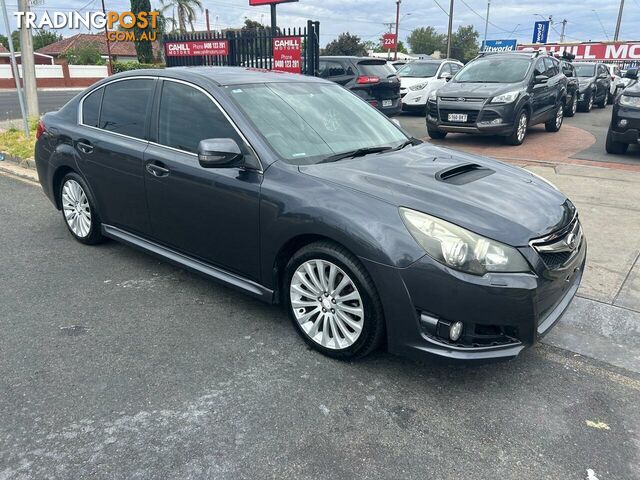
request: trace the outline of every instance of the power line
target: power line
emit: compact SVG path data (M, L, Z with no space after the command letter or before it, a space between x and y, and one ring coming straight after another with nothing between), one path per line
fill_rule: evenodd
M468 4L465 0L461 0L464 5L472 12L484 21L487 21L486 17L483 15L479 13ZM490 21L488 21L488 23L499 30L506 33L511 33L511 31L503 28L497 25Z

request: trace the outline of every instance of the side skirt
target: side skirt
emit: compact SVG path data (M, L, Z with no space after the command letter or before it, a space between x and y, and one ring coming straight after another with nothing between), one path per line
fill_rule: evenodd
M152 254L171 263L220 282L244 292L267 303L274 303L274 292L253 281L211 265L148 240L139 236L110 225L102 224L102 233L106 236L130 246Z

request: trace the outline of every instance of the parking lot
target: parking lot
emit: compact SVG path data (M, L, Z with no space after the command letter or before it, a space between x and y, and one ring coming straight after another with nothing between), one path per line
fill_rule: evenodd
M591 248L584 282L568 314L545 340L510 363L458 366L410 362L380 351L354 364L331 360L304 347L283 310L262 303L113 241L91 248L73 241L62 220L35 183L12 174L0 178L0 241L3 257L0 281L0 479L49 478L165 479L238 478L564 479L586 479L591 469L598 480L640 480L640 263L640 188L640 155L637 147L625 156L606 155L603 142L612 107L568 119L559 134L535 126L522 147L508 147L495 138L449 135L440 145L496 157L526 167L556 183L579 207ZM416 137L425 138L424 117L401 114L400 123Z

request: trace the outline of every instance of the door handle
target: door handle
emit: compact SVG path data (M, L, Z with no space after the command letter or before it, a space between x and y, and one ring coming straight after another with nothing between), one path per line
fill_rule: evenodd
M92 153L94 148L89 142L85 141L77 141L76 143L76 147L79 151L83 153L88 154Z
M169 175L170 171L170 170L161 165L154 163L148 163L146 166L146 170L152 175L156 177L165 177Z

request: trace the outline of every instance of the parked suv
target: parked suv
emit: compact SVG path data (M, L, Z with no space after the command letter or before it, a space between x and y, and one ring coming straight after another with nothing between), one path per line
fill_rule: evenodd
M446 59L447 60L417 60L405 65L396 72L400 78L401 84L402 109L409 111L413 110L425 113L427 100L430 93L443 85L455 75L459 71L463 68L463 64L459 61Z
M606 142L606 152L614 154L621 154L626 153L630 144L637 144L640 140L640 83L637 82L637 71L630 70L625 74L631 79L636 82L623 90L621 95L616 98L613 108L612 118L607 135Z
M467 65L448 83L430 94L427 109L427 129L430 136L436 139L444 138L448 132L497 135L504 136L508 144L519 145L524 141L529 126L545 122L546 131L556 132L562 127L567 90L567 79L561 71L559 60L540 52L530 53L526 52L506 53L483 54Z
M401 111L400 82L393 67L387 64L387 60L367 57L329 56L321 56L319 63L319 76L326 79L340 84L362 98L388 116L392 116L397 114Z
M601 108L605 108L610 90L611 86L611 80L607 67L601 63L595 63L579 62L573 64L576 70L579 81L579 97L578 110L585 112L590 112L594 104Z

